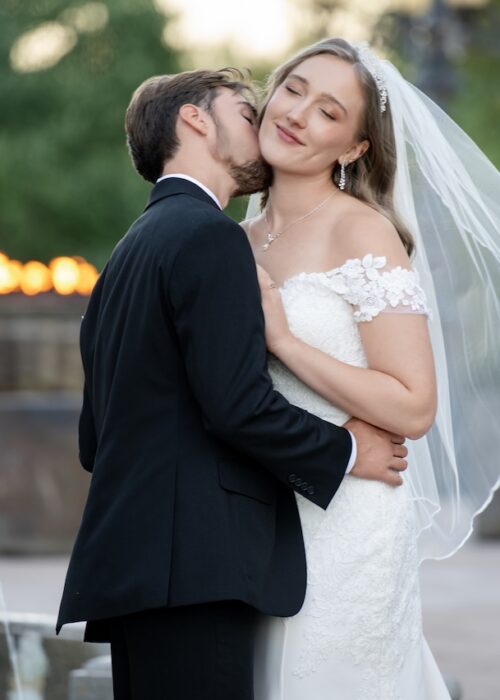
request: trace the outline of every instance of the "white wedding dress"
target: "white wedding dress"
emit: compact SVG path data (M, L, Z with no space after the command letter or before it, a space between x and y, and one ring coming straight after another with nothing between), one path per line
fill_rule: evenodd
M326 512L297 494L307 559L308 581L306 597L301 611L293 618L265 618L259 630L255 668L255 700L449 700L450 696L422 633L415 524L412 499L407 486L394 488L378 482L363 480L347 475ZM357 326L357 322L368 322L382 312L427 313L426 302L415 272L400 268L386 269L386 258L367 255L361 260L349 260L341 267L326 273L302 273L287 280L280 290L291 331L305 342L349 364L366 367L366 360ZM343 424L349 417L306 386L275 358L271 356L269 368L276 388L291 402L332 423Z

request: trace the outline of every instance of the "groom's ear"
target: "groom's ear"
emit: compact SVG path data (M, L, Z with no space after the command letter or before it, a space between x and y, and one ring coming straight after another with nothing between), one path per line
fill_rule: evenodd
M185 104L180 107L179 114L179 118L183 124L195 130L200 134L204 135L208 134L209 124L207 117L207 112L198 106L191 104Z

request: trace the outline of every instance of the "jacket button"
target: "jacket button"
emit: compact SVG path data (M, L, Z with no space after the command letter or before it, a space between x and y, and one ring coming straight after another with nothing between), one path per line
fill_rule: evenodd
M303 480L299 478L298 477L295 481L295 485L298 487L299 487L303 484Z
M297 478L295 474L290 474L288 478L289 482L293 484L296 480Z
M301 485L301 489L304 490L304 491L308 489L308 483L304 481Z
M314 495L315 491L313 486L309 486L307 490L307 493L311 495Z

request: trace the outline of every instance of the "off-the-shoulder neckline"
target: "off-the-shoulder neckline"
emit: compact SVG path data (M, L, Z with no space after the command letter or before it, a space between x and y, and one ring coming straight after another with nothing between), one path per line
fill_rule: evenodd
M311 277L320 277L325 276L330 277L340 272L351 263L361 263L366 269L371 268L380 269L386 266L387 262L387 257L382 255L378 256L372 254L368 254L361 258L348 258L342 265L323 271L312 271L310 272L302 271L288 277L278 285L278 290L283 290L290 283L296 280ZM405 269L400 266L396 266L390 269Z

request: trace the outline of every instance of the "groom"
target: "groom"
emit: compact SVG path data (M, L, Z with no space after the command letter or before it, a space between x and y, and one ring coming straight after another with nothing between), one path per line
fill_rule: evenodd
M233 195L257 191L265 185L266 171L259 155L252 94L237 72L195 72L152 78L138 88L128 108L126 122L129 149L138 173L155 184L147 207L115 249L92 294L80 332L85 379L84 399L80 422L80 461L92 475L89 495L67 575L58 624L87 619L86 640L111 642L115 700L252 700L252 639L259 612L283 617L296 614L303 603L306 583L305 555L294 490L326 509L349 467L356 476L397 484L407 451L387 434L358 421L350 421L351 434L291 405L273 389L267 370L263 318L254 260L243 230L220 211Z

